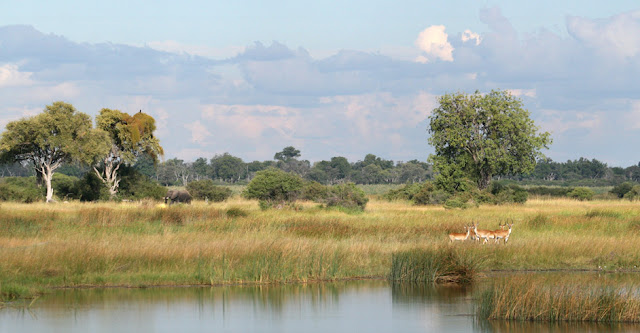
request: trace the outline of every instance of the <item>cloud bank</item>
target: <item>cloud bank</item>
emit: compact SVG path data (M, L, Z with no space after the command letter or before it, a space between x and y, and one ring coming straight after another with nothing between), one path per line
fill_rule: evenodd
M449 92L468 92L507 89L522 100L541 129L553 132L554 143L547 154L558 161L580 157L597 158L615 165L635 165L640 158L628 153L628 148L640 145L640 86L636 83L640 73L640 12L623 13L598 20L572 16L566 18L567 36L562 36L545 29L519 34L498 8L484 8L478 13L488 32L451 31L444 25L433 24L413 35L414 45L400 45L409 52L402 59L377 52L341 50L322 58L314 58L303 47L293 48L279 42L265 43L258 42L243 48L207 48L173 42L149 42L145 46L75 43L62 36L42 33L29 26L0 26L0 125L37 112L57 99L71 102L81 111L94 115L103 107L116 108L126 112L142 109L156 118L159 136L168 158L177 157L189 160L229 152L246 160L269 159L285 146L293 145L302 151L302 157L314 161L340 155L355 161L370 153L396 160L425 159L432 150L427 143L428 116L437 103L437 96Z

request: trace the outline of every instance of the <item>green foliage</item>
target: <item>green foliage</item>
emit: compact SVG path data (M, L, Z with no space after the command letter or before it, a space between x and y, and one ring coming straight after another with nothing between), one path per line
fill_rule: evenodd
M36 179L35 175L30 177L12 177L0 178L0 201L13 201L27 203L38 201L43 199L42 191L36 186Z
M348 183L331 186L327 197L324 201L328 207L341 207L349 209L364 210L365 207L368 201L366 194L353 183Z
M574 187L569 187L547 186L537 186L533 187L527 188L527 192L532 195L546 196L555 197L566 197L568 193L572 191Z
M489 189L490 193L495 197L494 201L496 204L511 203L525 203L528 197L528 192L523 188L515 184L506 184L499 182L495 181L491 183Z
M630 182L625 182L614 186L614 188L610 190L610 193L614 194L618 196L618 198L624 198L624 197L627 193L631 191L636 183Z
M319 183L315 181L309 181L305 183L302 192L301 199L319 202L323 202L329 195L330 189L326 186Z
M629 190L626 194L625 192L624 198L630 200L639 200L640 198L640 185L634 185L631 190Z
M594 194L593 190L590 189L585 187L577 187L567 194L570 198L576 199L581 201L590 200L593 198Z
M242 195L248 199L256 199L272 203L276 202L295 201L299 196L303 188L303 181L299 176L277 169L273 168L257 172L256 175L248 185Z
M219 186L214 185L213 181L209 179L204 179L206 180L193 181L189 183L186 187L189 192L193 197L193 198L203 200L207 199L216 202L221 202L225 200L233 194L230 188Z
M452 165L476 182L480 189L486 189L493 175L506 175L532 172L535 168L536 159L542 157L540 150L551 144L550 133L537 133L538 129L529 117L529 112L523 108L522 102L507 91L492 91L487 94L475 93L471 95L460 93L443 95L439 99L439 105L430 115L429 143L435 147L435 154L431 158L437 172L442 173Z
M396 200L412 200L417 193L420 192L424 185L419 183L412 183L410 184L406 184L402 187L388 191L383 197L387 200L391 201Z
M76 110L70 103L56 102L47 106L41 114L8 123L0 139L0 151L3 155L0 159L4 161L27 161L33 164L39 180L43 180L47 187L47 200L51 200L53 196L53 189L51 185L51 178L56 169L64 162L79 161L86 163L91 163L96 155L105 154L109 148L110 141L106 133L100 130L94 130L89 116Z
M156 200L160 200L167 194L167 189L155 181L140 173L132 167L125 167L121 167L121 178L119 196L123 198L138 200L147 198Z
M80 179L77 177L69 176L59 173L55 173L52 179L52 186L54 190L58 197L64 200L65 199L75 198L77 193L76 188L76 184Z
M425 182L421 187L420 191L413 196L414 204L419 205L437 204L441 204L447 201L451 195L446 191L440 189L436 189L436 186L429 182Z
M93 172L87 172L83 177L74 184L74 198L78 199L84 202L90 201L107 200L109 197L108 189L105 186L101 179Z
M281 161L286 162L301 156L300 151L292 146L289 146L284 148L281 152L279 152L274 155L274 159L277 160Z
M470 207L471 206L467 203L468 201L465 197L461 196L456 196L446 200L443 206L446 209L465 209Z

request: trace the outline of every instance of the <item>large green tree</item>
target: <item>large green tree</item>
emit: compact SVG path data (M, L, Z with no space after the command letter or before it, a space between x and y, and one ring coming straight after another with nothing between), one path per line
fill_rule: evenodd
M153 134L156 128L154 118L140 111L132 116L118 110L103 108L96 118L96 126L106 132L110 137L111 146L109 152L97 158L99 162L94 165L94 170L98 176L107 186L112 197L117 193L119 185L118 170L122 164L132 165L140 155L145 154L156 162L159 156L163 155L163 149L160 145L159 141Z
M437 172L453 167L460 170L471 179L475 181L480 189L485 189L493 176L526 173L533 170L537 159L543 157L541 149L548 148L552 141L548 132L540 133L521 101L506 91L492 91L487 94L476 93L472 94L457 93L444 95L439 98L439 106L434 109L430 117L429 142L435 149L435 155L429 156Z
M78 161L89 164L95 155L105 154L109 149L110 139L104 131L93 129L90 117L86 114L79 112L70 104L62 102L56 102L47 106L41 114L8 123L0 139L0 149L4 160L25 161L32 163L40 184L45 183L47 191L46 199L49 203L53 198L53 190L51 183L54 172L64 162Z

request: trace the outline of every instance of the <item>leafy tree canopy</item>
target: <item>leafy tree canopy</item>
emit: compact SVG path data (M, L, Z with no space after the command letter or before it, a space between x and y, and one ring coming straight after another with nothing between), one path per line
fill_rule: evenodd
M537 159L543 157L540 150L549 146L552 141L548 132L538 133L538 128L529 117L529 112L523 108L522 102L507 91L492 91L487 94L476 93L469 95L463 93L445 94L439 98L439 105L430 115L429 142L435 149L435 155L429 156L437 171L449 168L444 166L453 166L475 181L481 190L488 186L492 176L517 174L530 172L534 169Z

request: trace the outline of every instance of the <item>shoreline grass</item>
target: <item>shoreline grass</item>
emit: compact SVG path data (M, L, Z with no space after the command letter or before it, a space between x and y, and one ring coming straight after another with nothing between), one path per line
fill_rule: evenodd
M640 323L640 286L637 282L613 284L609 281L602 281L581 276L565 276L560 279L556 277L552 280L545 276L526 275L497 279L481 292L477 298L477 314L481 319L515 321L563 322Z
M438 206L413 206L406 202L390 202L372 199L363 213L353 214L319 208L316 204L303 202L301 211L284 209L261 211L256 201L233 198L226 202L207 204L203 202L162 208L155 202L118 203L20 204L2 202L0 208L0 299L8 300L37 294L54 287L71 287L84 285L109 286L193 285L231 283L279 283L347 279L355 277L389 277L395 254L414 251L416 255L454 249L466 259L479 262L476 270L571 269L635 270L640 261L640 206L628 201L600 201L580 202L566 199L548 200L531 200L523 205L485 206L464 210L446 210ZM469 241L450 245L447 233L460 232L474 220L481 228L494 229L507 220L516 221L508 244L481 244Z

